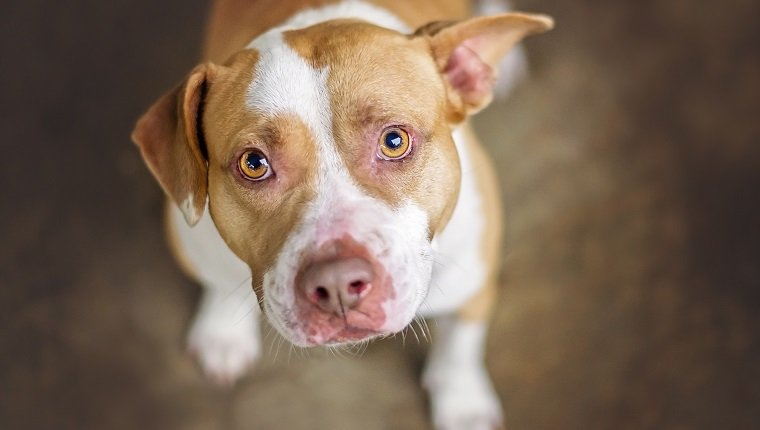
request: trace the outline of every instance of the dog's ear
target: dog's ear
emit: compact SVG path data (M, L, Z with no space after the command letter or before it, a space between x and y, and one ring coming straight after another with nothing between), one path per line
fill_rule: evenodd
M453 107L450 120L458 122L488 105L493 97L493 88L499 63L514 45L526 36L547 31L553 28L553 21L550 17L543 15L515 13L508 13L499 15L478 17L458 22L434 22L421 27L415 32L415 36L429 38L432 54L449 87L449 101Z
M207 197L207 156L201 126L202 105L208 84L213 78L217 67L212 64L206 64L195 67L184 82L160 98L138 121L132 134L132 139L138 146L147 165L166 193L181 209L188 224L193 225L198 222L204 211Z

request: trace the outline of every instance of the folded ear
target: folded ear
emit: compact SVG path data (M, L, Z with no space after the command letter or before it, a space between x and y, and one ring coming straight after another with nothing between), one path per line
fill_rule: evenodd
M201 107L207 86L215 70L212 64L196 66L182 84L160 98L138 121L132 134L132 139L138 146L147 165L166 193L181 209L188 224L193 225L200 219L205 208L207 193L207 161L200 121Z
M452 122L458 122L488 105L493 97L493 86L497 77L498 64L514 45L527 35L544 32L553 28L553 21L550 17L543 15L516 13L508 13L499 15L479 17L459 22L434 22L421 27L415 32L415 36L429 38L432 54L449 87L449 100L453 108L451 118Z

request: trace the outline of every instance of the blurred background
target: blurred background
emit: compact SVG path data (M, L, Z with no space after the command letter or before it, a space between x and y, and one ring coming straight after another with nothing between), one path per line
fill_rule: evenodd
M517 8L554 15L556 31L526 41L532 76L510 98L478 116L475 123L499 167L507 212L503 291L488 345L488 366L504 405L508 429L760 429L760 37L760 3L754 0L688 1L522 0ZM417 381L428 344L409 338L375 343L361 356L334 357L321 351L292 352L265 339L265 355L254 373L229 391L209 385L184 349L183 338L200 290L177 269L162 238L162 195L128 138L135 119L164 91L179 81L198 59L208 2L199 0L46 2L33 0L4 2L0 10L2 158L0 164L0 421L1 429L429 429L425 396Z

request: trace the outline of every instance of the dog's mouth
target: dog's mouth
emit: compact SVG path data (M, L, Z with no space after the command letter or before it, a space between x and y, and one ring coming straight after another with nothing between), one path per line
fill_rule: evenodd
M310 337L306 339L315 345L330 346L338 346L354 344L355 343L369 341L373 339L384 335L384 333L373 330L363 328L355 327L348 325L328 339L324 340L318 337Z

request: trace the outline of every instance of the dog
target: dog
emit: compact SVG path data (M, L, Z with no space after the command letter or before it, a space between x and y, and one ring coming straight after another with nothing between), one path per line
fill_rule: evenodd
M159 99L138 121L132 137L152 173L168 196L167 229L172 250L183 269L205 289L187 341L208 376L220 383L234 383L260 356L259 314L261 310L280 335L299 347L352 344L399 333L417 317L435 318L437 329L422 379L429 393L433 423L439 429L495 428L502 424L502 408L484 366L483 353L488 320L497 294L502 212L494 169L466 120L491 102L500 62L524 36L549 30L554 22L545 15L514 13L469 17L471 5L465 1L412 0L342 1L262 1L218 0L213 6L202 63L193 69L182 83ZM250 283L260 305L240 306L254 295L241 285Z

